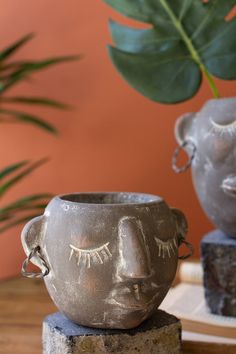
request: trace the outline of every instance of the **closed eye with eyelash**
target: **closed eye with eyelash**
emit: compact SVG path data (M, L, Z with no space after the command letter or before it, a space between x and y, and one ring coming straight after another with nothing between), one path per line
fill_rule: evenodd
M69 262L74 254L76 258L78 267L80 264L82 260L84 264L85 264L87 268L91 268L91 265L94 264L98 263L103 264L106 259L111 259L112 255L108 247L109 246L109 242L108 242L103 245L99 247L90 249L84 249L78 248L70 244L71 251L70 253Z
M170 259L171 257L171 253L175 256L178 250L178 244L176 238L177 237L174 237L166 241L162 241L162 240L156 237L155 236L155 240L158 247L158 256L164 258L166 257L166 254Z
M226 124L221 124L217 123L211 119L211 126L212 124L211 131L212 131L217 134L222 135L220 136L227 134L232 136L236 134L236 120L230 123Z

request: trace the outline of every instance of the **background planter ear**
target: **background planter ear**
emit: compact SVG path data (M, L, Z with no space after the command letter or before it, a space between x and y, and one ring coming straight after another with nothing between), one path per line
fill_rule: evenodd
M179 144L179 147L177 147L173 155L172 162L172 166L173 170L177 173L181 173L186 171L191 166L197 150L195 141L194 140L194 131L193 127L194 127L196 113L187 113L179 118L175 126L175 133L176 139ZM187 153L189 157L189 158L185 165L181 166L179 166L177 160L182 149L184 149Z
M182 145L184 141L191 140L192 140L193 136L192 128L194 124L194 120L196 116L196 114L191 112L192 113L187 113L180 117L178 119L175 125L175 136L177 141L179 145Z

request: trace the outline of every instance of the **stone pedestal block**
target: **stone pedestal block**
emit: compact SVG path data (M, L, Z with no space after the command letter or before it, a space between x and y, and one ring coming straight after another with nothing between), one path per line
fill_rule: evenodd
M145 354L177 354L181 353L181 325L179 320L175 317L162 311L158 310L154 316L136 328L128 330L97 329L80 326L72 322L59 312L46 317L43 324L43 354L111 354L136 354L140 353Z
M229 237L219 230L212 231L204 237L201 242L201 253L204 275L204 284L206 301L211 312L220 315L236 317L236 238Z

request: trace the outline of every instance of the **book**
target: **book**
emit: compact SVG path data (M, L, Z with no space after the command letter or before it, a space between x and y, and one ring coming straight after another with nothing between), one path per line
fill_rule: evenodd
M203 283L203 271L200 262L183 262L179 270L179 277L180 283L170 290L160 307L163 310L172 314L181 319L183 330L183 339L190 340L191 337L193 341L199 340L208 342L210 341L215 342L236 344L236 318L234 317L221 316L210 313L205 301Z
M180 264L179 271L179 276L180 282L196 284L203 284L203 271L201 263L197 261L185 261Z

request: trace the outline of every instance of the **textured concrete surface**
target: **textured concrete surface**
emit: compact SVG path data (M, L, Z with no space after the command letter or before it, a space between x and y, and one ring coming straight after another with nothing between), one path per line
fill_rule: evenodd
M75 193L56 196L48 204L43 215L33 219L26 224L22 232L22 244L27 256L36 247L40 247L41 260L39 256L31 258L31 262L40 267L44 273L43 259L49 270L49 274L44 279L49 294L59 311L65 314L71 321L84 326L99 328L108 328L127 329L136 327L153 314L165 297L175 277L178 261L178 249L187 233L187 222L182 212L174 208L170 208L161 197L142 193L122 192L93 192L89 193Z
M140 326L136 328L127 330L98 329L80 326L72 322L59 312L46 317L43 324L43 353L46 354L101 354L105 353L110 354L114 353L119 354L136 354L140 353L147 354L177 354L181 353L181 325L179 320L175 317L162 311L158 310L153 317L146 321Z
M201 242L201 252L204 275L204 284L206 301L211 312L216 314L236 317L236 239L225 235L222 231L216 230L204 236Z
M178 119L175 128L176 137L179 144L183 143L183 141L191 141L191 144L187 144L184 148L191 159L194 145L196 151L191 165L193 184L200 203L207 216L216 227L229 235L236 237L236 219L235 215L236 207L236 200L235 196L236 186L236 139L232 138L234 135L234 125L236 106L236 97L227 98L213 99L207 100L204 104L201 110L196 113L187 113Z

